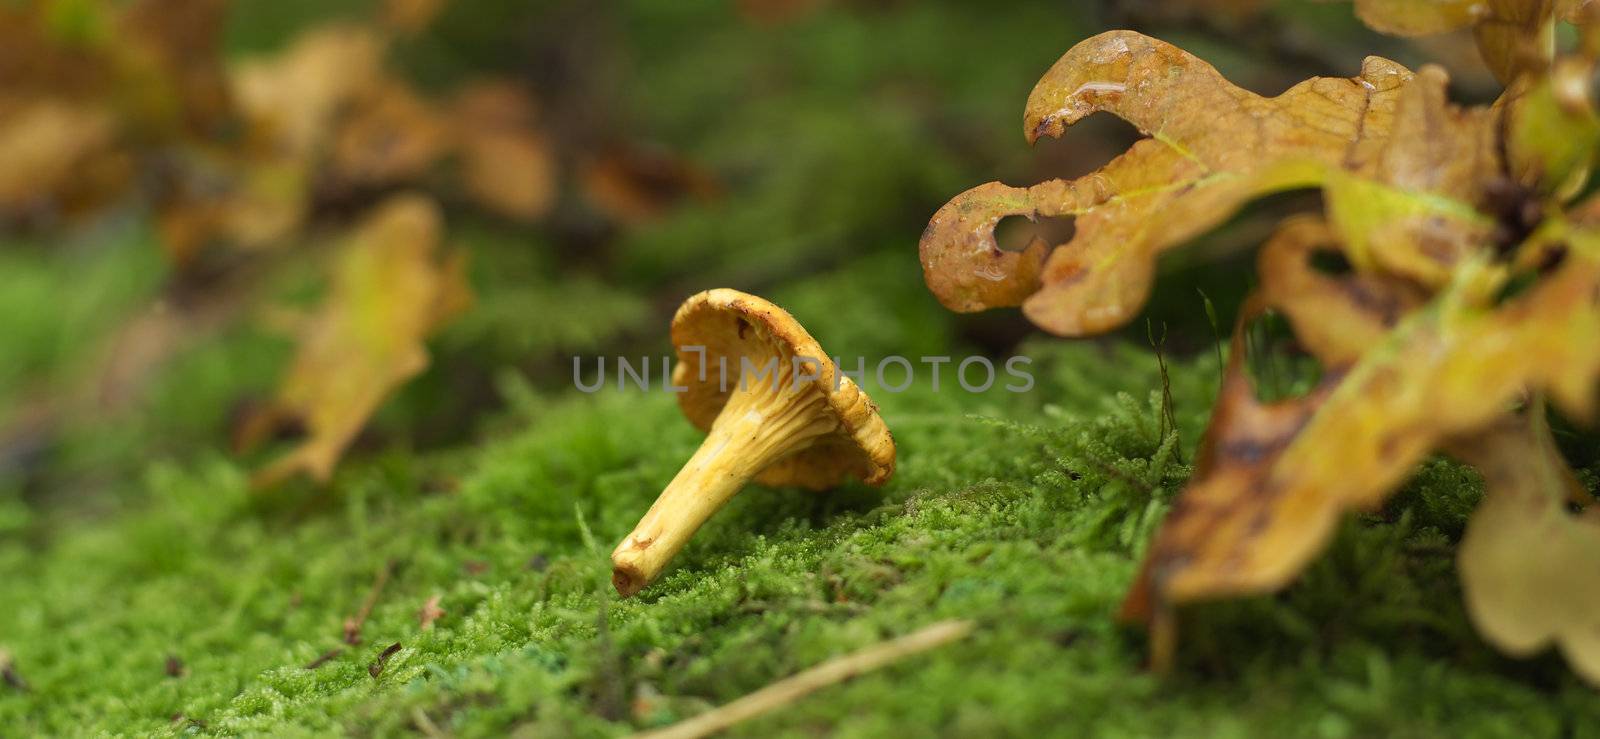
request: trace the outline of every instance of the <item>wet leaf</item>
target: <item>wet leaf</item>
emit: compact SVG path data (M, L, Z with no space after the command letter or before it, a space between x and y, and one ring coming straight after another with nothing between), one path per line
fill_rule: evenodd
M1476 211L1490 173L1500 168L1493 113L1484 109L1462 110L1446 102L1444 71L1430 67L1415 75L1393 62L1370 56L1355 79L1313 78L1271 99L1234 87L1206 63L1171 45L1131 32L1105 33L1078 44L1049 70L1029 97L1024 126L1026 137L1054 136L1091 113L1108 111L1136 125L1147 137L1097 172L1069 181L1057 180L1022 189L991 182L959 195L935 214L921 240L922 265L930 288L948 308L965 311L1020 304L1031 321L1053 333L1075 336L1099 333L1124 324L1143 305L1150 290L1157 255L1221 223L1251 199L1279 190L1320 186L1328 192L1332 222L1357 263L1395 270L1430 284L1439 284L1494 226L1492 219ZM1001 217L1075 216L1075 237L1051 253L1035 246L1019 253L1000 251L992 234Z
M459 139L463 185L468 195L487 209L517 220L530 221L543 216L553 204L556 192L555 159L549 143L538 128L536 107L526 93L508 82L490 80L477 82L463 90L455 103L454 116L455 136Z
M1368 26L1381 32L1404 36L1432 35L1471 26L1480 52L1488 66L1502 82L1509 83L1523 73L1540 69L1550 62L1555 19L1575 17L1587 0L1355 0L1356 13Z
M1593 63L1573 57L1558 60L1547 75L1539 76L1507 94L1507 157L1513 174L1520 183L1565 200L1578 192L1586 180L1600 142L1600 116L1596 116L1589 88L1589 81L1594 70Z
M1447 77L1440 67L1424 67L1399 95L1391 127L1369 171L1331 170L1323 181L1329 219L1344 244L1346 255L1360 270L1381 269L1436 288L1449 281L1455 267L1483 248L1496 223L1472 205L1488 199L1488 188L1501 174L1496 113L1488 108L1463 109L1447 102Z
M1324 379L1308 396L1272 404L1258 403L1240 366L1241 346L1237 335L1223 394L1205 438L1196 473L1153 542L1140 577L1124 606L1124 614L1156 623L1158 658L1170 658L1169 606L1181 602L1274 590L1288 583L1323 546L1343 511L1377 506L1424 456L1455 436L1476 431L1503 416L1526 391L1546 391L1574 418L1593 418L1600 365L1600 259L1600 238L1590 231L1562 233L1571 249L1560 265L1523 294L1498 305L1495 299L1506 270L1481 259L1460 266L1451 285L1375 341L1370 340L1388 321L1383 301L1367 301L1348 285L1339 285L1348 305L1336 310L1291 310L1298 334L1318 336L1303 324L1342 322L1359 326L1341 336L1325 329L1312 343L1330 363ZM1305 240L1318 234L1307 228L1294 237Z
M1405 36L1416 36L1443 33L1473 24L1482 14L1486 6L1483 0L1355 0L1354 6L1357 16L1369 27L1380 32Z
M1574 670L1590 682L1600 686L1600 566L1600 512L1555 447L1541 404L1535 404L1526 412L1450 445L1451 453L1482 471L1486 484L1486 495L1470 519L1457 556L1468 613L1480 634L1503 651L1514 656L1530 656L1550 646L1558 646ZM1590 506L1577 516L1567 511L1569 501Z
M302 333L297 354L280 388L279 401L285 411L302 421L309 435L297 448L257 474L256 485L270 485L302 471L318 482L326 482L342 454L383 401L399 386L422 371L429 361L424 341L471 300L461 254L441 255L441 217L434 203L418 195L400 195L380 206L352 235L336 267L330 294Z
M1257 264L1261 280L1258 299L1264 307L1283 314L1292 322L1297 340L1326 366L1349 366L1368 349L1382 341L1386 332L1427 300L1423 291L1406 281L1378 275L1356 272L1338 276L1324 274L1313 265L1318 256L1343 254L1334 232L1319 218L1301 217L1287 220L1263 247Z

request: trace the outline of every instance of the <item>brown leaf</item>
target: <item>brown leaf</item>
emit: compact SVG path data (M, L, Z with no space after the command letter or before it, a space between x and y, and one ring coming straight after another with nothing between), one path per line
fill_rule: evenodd
M401 642L396 642L391 645L382 651L373 662L369 663L368 670L369 674L372 678L376 679L381 676L391 658L403 648Z
M1510 656L1530 656L1552 645L1558 646L1576 672L1590 682L1600 686L1600 567L1600 510L1557 451L1541 403L1535 403L1528 411L1449 445L1451 453L1483 472L1487 493L1470 519L1457 556L1468 613L1480 634ZM1569 500L1591 506L1576 516L1566 511Z
M1576 57L1563 57L1552 64L1547 74L1532 75L1505 93L1501 102L1506 112L1505 149L1510 173L1518 183L1530 189L1549 194L1557 201L1564 201L1581 191L1587 180L1600 138L1600 119L1595 110L1589 83L1595 69L1595 61Z
M0 10L0 97L9 101L49 96L75 100L82 100L103 93L114 77L109 64L90 44L65 44L48 30L45 3L6 3Z
M1024 189L989 183L956 197L934 216L921 240L922 265L929 287L947 307L963 312L1021 303L1032 322L1061 335L1087 335L1124 324L1146 301L1157 254L1216 226L1252 198L1271 191L1317 184L1329 168L1372 171L1391 125L1400 94L1413 74L1393 62L1369 56L1359 78L1314 78L1270 99L1232 86L1208 64L1169 44L1128 31L1113 31L1082 41L1058 61L1036 86L1027 104L1023 130L1030 142L1042 135L1055 136L1093 112L1110 111L1149 135L1100 170L1072 181L1055 180ZM1075 216L1076 236L1047 257L1037 248L1018 254L999 251L992 232L1002 216Z
M1527 292L1497 308L1492 300L1505 272L1482 261L1463 266L1451 286L1363 351L1353 343L1364 339L1360 332L1317 341L1331 359L1360 353L1357 362L1331 365L1322 383L1305 397L1268 405L1256 402L1242 368L1239 332L1224 389L1205 440L1195 475L1154 540L1142 571L1123 609L1126 616L1153 620L1160 630L1171 622L1163 615L1170 605L1193 600L1274 590L1289 582L1323 546L1344 510L1378 505L1425 455L1449 438L1492 424L1527 390L1547 389L1575 418L1593 417L1600 365L1600 257L1600 237L1576 232L1568 235L1574 247L1561 265ZM1330 321L1355 313L1366 314L1369 333L1385 323L1383 313L1349 293L1349 305L1339 313L1303 312L1299 319ZM1157 634L1157 645L1170 644L1170 637Z
M1385 334L1403 318L1425 302L1426 296L1410 282L1359 271L1337 277L1322 273L1313 265L1317 256L1339 256L1344 252L1331 229L1319 218L1299 217L1286 220L1262 249L1257 262L1261 280L1259 301L1266 307L1284 314L1293 326L1296 339L1326 366L1340 367L1352 364L1368 349L1382 341Z
M1448 78L1441 67L1425 66L1400 92L1390 130L1368 171L1331 171L1323 180L1329 220L1340 236L1349 260L1366 272L1378 269L1437 288L1450 281L1455 267L1474 254L1483 251L1496 223L1472 207L1489 198L1488 187L1501 177L1498 116L1488 108L1458 108L1447 101Z
M421 33L427 29L447 7L448 0L384 0L382 7L382 18L385 25L403 36L413 36Z
M184 152L182 160L183 177L174 183L159 206L157 225L165 251L175 264L186 265L210 247L220 247L257 252L283 243L303 225L309 211L310 173L308 167L296 160L257 153L192 150Z
M1471 26L1484 61L1501 81L1508 84L1524 72L1536 70L1549 63L1554 21L1557 16L1573 18L1583 3L1576 0L1355 0L1356 13L1368 26L1381 32L1404 36L1432 35Z
M445 153L452 141L452 132L438 114L408 86L393 80L384 80L365 90L360 91L352 101L352 109L338 127L333 141L329 177L341 185L363 187L385 186L418 181Z
M423 630L431 630L438 619L442 618L447 613L440 607L441 595L435 594L428 599L418 612L419 627Z
M532 100L519 88L504 81L483 81L470 86L461 93L455 104L455 123L462 161L462 178L467 194L486 208L507 217L524 221L536 220L547 212L553 204L556 192L555 160L549 143L537 126L537 112Z
M323 153L332 148L341 118L361 96L374 90L383 80L381 66L384 43L373 30L337 25L316 28L301 35L282 53L241 61L228 77L229 91L244 129L244 140L237 145L185 147L177 156L177 176L159 206L158 225L164 246L174 261L184 265L209 247L260 249L281 244L303 224L310 209L313 183L321 169ZM356 160L351 167L369 166L364 152L350 153L348 143L344 157Z
M1433 35L1468 26L1478 20L1486 6L1482 0L1355 0L1354 7L1356 15L1371 29L1384 33L1403 36Z
M333 123L341 108L362 92L372 89L380 80L383 42L372 30L350 26L326 26L302 34L282 54L241 62L232 77L232 90L256 140L276 154L300 161L309 161L333 134Z
M228 5L227 0L137 0L122 9L116 23L116 38L106 46L115 57L122 89L128 93L136 115L147 130L153 128L155 133L182 132L199 137L218 135L234 116L234 108L223 63L222 43Z
M1477 209L1500 168L1497 115L1489 109L1461 109L1448 103L1444 70L1428 66L1416 75L1387 60L1369 56L1356 79L1313 78L1271 99L1234 87L1207 64L1173 46L1129 31L1105 33L1074 46L1038 83L1028 101L1024 127L1028 139L1055 135L1093 112L1113 112L1149 135L1100 170L1071 181L1055 180L1024 189L989 183L957 196L933 217L920 243L925 280L942 303L958 312L1019 304L1034 323L1057 334L1077 336L1102 332L1123 324L1143 306L1149 292L1157 255L1221 223L1249 200L1276 190L1320 186L1326 191L1331 222L1358 268L1382 268L1436 287L1449 280L1452 267L1483 246L1496 223ZM994 228L1002 217L1074 216L1075 236L1048 256L1037 246L1020 253L1003 252L994 241Z
M270 485L300 471L319 482L326 482L342 453L390 393L428 366L425 340L471 301L460 252L440 260L441 216L431 200L415 195L399 195L380 206L352 233L335 269L330 294L301 336L299 350L278 391L280 403L302 419L310 435L299 447L257 474L255 484Z
M659 149L631 144L614 144L583 165L581 179L583 191L589 202L616 221L626 224L638 224L657 218L669 208L686 199L708 200L719 195L722 188L711 174L688 160Z
M56 212L76 213L100 202L123 187L132 173L131 165L118 143L119 127L113 114L98 105L46 97L8 105L0 104L0 212L25 215L44 209Z

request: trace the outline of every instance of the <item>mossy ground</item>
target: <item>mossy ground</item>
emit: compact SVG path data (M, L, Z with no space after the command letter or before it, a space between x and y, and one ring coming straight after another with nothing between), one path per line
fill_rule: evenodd
M681 208L663 221L617 235L601 253L567 254L560 227L532 234L455 217L453 234L473 252L480 307L435 341L434 368L386 408L332 485L250 493L245 480L256 463L223 452L229 407L268 392L290 345L248 322L198 340L156 375L130 410L69 419L0 463L0 640L26 689L0 681L0 736L130 734L613 735L689 717L827 659L949 617L976 621L972 637L832 688L733 731L738 735L1600 736L1600 702L1553 657L1505 660L1477 640L1462 610L1452 551L1480 489L1473 475L1446 461L1430 462L1381 512L1353 518L1302 581L1281 595L1193 608L1183 615L1179 668L1163 679L1146 672L1144 635L1113 620L1145 544L1184 479L1218 382L1198 285L1227 309L1240 277L1199 269L1166 274L1155 313L1189 349L1168 362L1177 428L1163 434L1159 365L1142 328L1101 342L1027 339L1015 350L1034 359L1031 391L965 393L944 374L938 393L925 372L902 394L866 382L899 442L899 473L884 489L849 487L823 495L753 486L709 522L660 583L626 602L610 592L606 556L699 441L666 392L571 390L569 357L579 353L665 354L666 311L687 292L723 284L758 291L790 309L834 353L872 357L1011 352L1015 318L955 318L923 291L913 242L931 208L966 185L1028 171L1013 123L1029 84L1074 39L1094 29L1048 5L994 17L964 6L909 4L894 11L828 12L789 29L753 31L714 6L666 4L620 11L604 25L632 55L618 114L737 181L723 200ZM34 395L92 374L98 341L159 291L165 266L138 222L66 241L7 244L0 273L0 418L19 418ZM378 571L393 567L355 646L343 644L342 622L360 609ZM285 298L299 299L315 269L278 276ZM446 614L424 632L416 613L434 595ZM367 668L391 643L402 644L376 679Z

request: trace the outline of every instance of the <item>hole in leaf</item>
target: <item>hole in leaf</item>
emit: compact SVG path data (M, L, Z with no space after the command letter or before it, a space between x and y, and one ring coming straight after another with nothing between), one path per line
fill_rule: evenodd
M1321 378L1322 372L1320 364L1300 347L1286 318L1279 313L1267 311L1250 322L1245 328L1244 347L1246 354L1244 365L1251 381L1257 401L1269 403L1301 396L1311 390Z
M1316 271L1321 274L1332 277L1346 276L1354 271L1353 267L1347 258L1342 252L1324 249L1320 249L1312 252L1309 257L1309 265Z
M1032 220L1021 216L1004 217L995 227L995 241L1003 251L1021 252L1036 238L1043 240L1050 248L1069 241L1074 231L1072 218L1067 218L1039 216Z

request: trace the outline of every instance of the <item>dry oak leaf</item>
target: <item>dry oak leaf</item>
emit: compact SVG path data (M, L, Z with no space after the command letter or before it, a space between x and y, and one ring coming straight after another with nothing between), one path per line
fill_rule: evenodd
M298 352L280 387L279 404L303 422L309 436L295 449L259 472L253 481L259 486L270 485L302 471L318 482L327 482L340 456L391 392L425 369L429 361L424 341L471 302L465 277L463 252L440 257L442 218L436 204L420 195L398 195L381 205L355 230L339 259L327 299L302 332Z
M381 17L385 26L401 36L416 36L427 30L447 8L448 0L384 0L381 9Z
M10 99L49 97L96 104L112 112L142 141L168 140L181 133L210 134L231 112L219 53L225 14L225 0L137 0L130 2L83 0L62 13L61 3L15 3L0 11L0 93Z
M550 143L538 127L537 107L524 90L506 81L484 80L472 84L463 89L454 102L452 120L460 151L462 185L467 194L485 208L506 217L523 221L532 221L546 214L554 203L556 192L556 161Z
M120 7L115 33L104 45L115 61L119 76L119 94L138 119L158 137L179 131L197 137L211 137L224 133L224 127L232 121L235 111L224 65L222 47L228 7L228 0L138 0Z
M383 80L380 67L383 43L370 29L331 25L304 33L279 54L246 60L230 70L227 87L245 131L241 146L190 146L173 153L177 175L158 205L158 225L164 247L173 261L184 264L207 247L218 244L245 249L261 249L281 244L304 223L309 209L313 185L321 158L330 155L340 118L358 97L370 92ZM348 166L369 166L364 158Z
M247 251L265 249L281 244L304 223L309 210L310 171L301 161L258 150L233 151L210 147L190 147L174 153L177 175L158 203L157 220L162 246L171 260L182 266L209 247L219 245Z
M1451 454L1481 470L1486 484L1486 495L1469 520L1457 557L1468 613L1480 634L1503 651L1514 656L1529 656L1556 644L1576 672L1592 683L1600 685L1600 550L1600 511L1555 447L1541 403L1534 403L1525 413L1509 417L1494 427L1449 445ZM1567 511L1569 500L1588 506L1576 516Z
M1497 222L1477 209L1494 207L1492 184L1502 179L1500 111L1490 108L1462 108L1447 102L1448 77L1440 67L1424 66L1400 92L1389 131L1369 167L1330 169L1322 177L1328 217L1350 261L1361 271L1382 271L1406 277L1430 287L1440 288L1451 279L1456 265L1486 248Z
M1496 307L1494 297L1505 282L1506 270L1479 258L1461 266L1453 283L1365 349L1347 343L1361 337L1327 339L1320 347L1329 356L1360 356L1355 362L1330 363L1324 380L1305 397L1269 404L1257 402L1242 367L1241 321L1223 393L1204 439L1195 474L1157 534L1123 610L1126 616L1152 622L1157 663L1171 661L1170 606L1187 601L1275 590L1291 581L1325 544L1342 511L1375 508L1424 456L1448 440L1494 424L1527 391L1545 391L1574 418L1593 418L1600 365L1600 259L1600 233L1576 231L1566 234L1567 256L1534 286ZM1374 331L1387 320L1351 293L1351 311L1367 312ZM1298 323L1331 317L1308 311L1292 318L1298 335L1310 335Z
M297 37L287 50L275 55L246 61L238 65L230 77L232 91L251 130L252 140L274 154L306 163L319 154L333 136L337 115L358 95L375 87L382 79L383 40L369 28L335 25L314 29Z
M721 185L710 172L693 162L671 152L653 146L619 142L607 146L581 166L580 182L584 196L593 205L614 220L625 224L636 225L659 217L671 207L687 199L712 200L721 194Z
M1313 265L1318 255L1339 254L1343 249L1332 229L1318 216L1297 216L1284 221L1258 254L1258 270L1261 280L1258 300L1262 307L1282 313L1292 324L1297 342L1327 367L1342 367L1352 365L1370 348L1380 343L1387 331L1395 327L1401 319L1426 302L1426 294L1412 282L1386 275L1355 272L1339 276L1325 274Z
M416 182L442 157L453 142L453 132L434 108L407 85L392 79L376 80L370 88L358 91L351 102L351 109L338 125L333 137L328 177L340 186L371 187Z
M99 106L58 99L44 98L0 106L0 213L23 215L41 208L72 212L96 204L107 192L117 190L131 176L131 164L119 147L117 122L110 112Z
M1030 94L1024 120L1025 137L1054 136L1091 113L1106 111L1127 120L1148 135L1100 170L1071 181L1055 180L1024 189L991 182L958 195L935 214L920 241L926 283L946 307L962 312L1020 304L1032 322L1058 335L1079 336L1103 332L1129 321L1148 297L1157 255L1221 223L1252 198L1283 189L1318 186L1327 188L1333 220L1363 267L1377 263L1429 283L1444 283L1450 271L1493 227L1492 219L1477 213L1484 173L1499 169L1494 112L1482 109L1460 110L1445 101L1445 72L1429 66L1417 75L1390 61L1370 56L1357 79L1313 78L1269 99L1233 86L1205 62L1169 44L1128 31L1112 31L1079 43L1050 69ZM1037 244L1020 253L1001 251L992 232L1002 217L1075 216L1075 237L1051 253Z
M1556 60L1546 74L1528 77L1506 91L1500 104L1506 109L1505 145L1508 168L1518 183L1564 201L1579 193L1587 181L1600 139L1600 117L1596 113L1589 83L1595 68L1595 61L1568 55Z
M1401 36L1433 35L1471 26L1481 57L1501 82L1509 84L1522 73L1537 70L1550 62L1553 45L1554 22L1558 17L1575 22L1585 21L1593 4L1591 0L1355 0L1356 15L1369 27L1380 32Z
M1262 164L1257 155L1281 148L1324 151L1342 159L1356 153L1351 144L1360 131L1386 129L1398 91L1410 74L1398 66L1372 58L1360 80L1312 80L1275 99L1261 98L1227 84L1209 65L1170 45L1129 32L1109 32L1077 44L1044 76L1029 99L1024 131L1031 142L1040 135L1055 135L1092 112L1111 111L1150 134L1101 170L1073 181L1053 181L1022 190L991 182L957 196L934 216L920 242L927 285L949 309L964 311L1020 304L1035 323L1063 335L1084 335L1106 330L1125 322L1147 298L1155 254L1219 223L1250 198L1273 188L1302 184L1252 176ZM1004 252L994 243L993 228L1003 216L1076 216L1077 235L1045 260L1045 249L1036 245L1021 253ZM1295 100L1331 108L1319 117L1339 133L1320 135L1297 119Z

